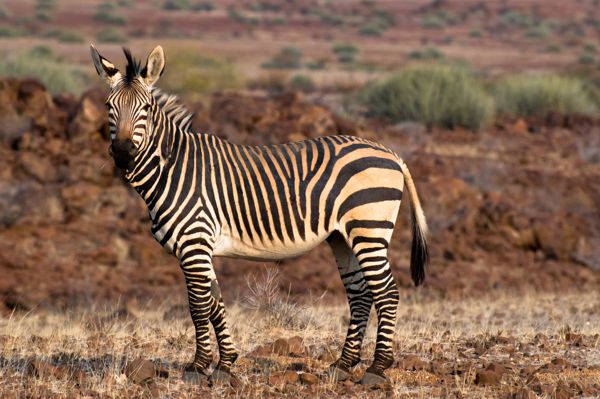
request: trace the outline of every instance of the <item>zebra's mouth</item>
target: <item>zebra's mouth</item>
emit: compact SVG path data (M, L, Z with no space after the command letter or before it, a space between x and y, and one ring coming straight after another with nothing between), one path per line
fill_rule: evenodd
M129 169L132 166L135 155L137 151L134 145L129 141L124 142L120 142L114 141L109 147L109 153L113 159L117 168L125 170Z

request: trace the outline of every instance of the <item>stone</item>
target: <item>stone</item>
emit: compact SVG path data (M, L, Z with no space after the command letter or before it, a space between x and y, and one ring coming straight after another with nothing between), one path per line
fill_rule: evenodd
M502 377L502 374L496 372L491 370L482 370L476 373L475 383L478 385L488 386L492 386L499 385Z
M301 374L300 375L300 380L303 384L308 385L314 385L318 384L319 380L319 379L316 375L309 373L303 373Z
M155 368L153 363L147 360L141 358L137 358L131 362L127 365L124 371L126 376L133 382L137 384L142 384L150 382L154 378L155 374Z
M418 356L414 355L407 355L402 359L398 361L397 366L402 369L410 371L414 371L423 370L427 368L426 362L422 361Z
M299 382L299 377L296 372L289 370L285 370L287 371L272 373L269 377L267 382L271 385L276 385L293 384Z

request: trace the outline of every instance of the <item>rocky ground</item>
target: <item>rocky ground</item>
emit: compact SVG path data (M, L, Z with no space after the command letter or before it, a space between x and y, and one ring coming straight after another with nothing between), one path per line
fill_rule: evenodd
M337 116L327 108L292 93L276 97L237 93L214 94L208 105L191 104L196 113L195 125L198 130L214 133L238 143L275 143L337 133L353 134L378 140L398 152L408 162L429 221L432 260L426 284L418 295L454 297L474 295L494 289L548 291L598 286L600 261L600 159L598 121L552 114L541 120L500 121L486 132L428 131L414 123L392 126L370 121L350 121ZM170 297L184 303L185 292L178 265L150 236L146 206L121 178L108 154L103 90L93 89L79 98L65 96L51 97L41 84L31 80L1 80L0 85L0 297L0 308L5 312L43 307L66 307L71 305ZM328 300L344 301L343 290L330 251L325 245L307 255L277 264L282 272L281 289L298 299L325 294ZM247 292L247 276L261 273L266 265L218 258L214 263L227 301L241 299ZM408 204L404 204L391 250L392 268L404 295L414 295L408 273L410 232L408 226Z
M389 384L366 388L351 381L335 383L322 376L322 371L338 356L345 330L347 309L340 307L323 306L317 303L302 306L283 300L284 306L249 307L246 302L231 307L229 314L233 337L242 353L233 370L237 378L232 386L185 383L181 377L183 366L192 358L194 347L192 327L185 307L160 303L150 307L86 308L59 313L40 311L1 319L0 395L7 398L28 397L62 398L135 397L293 397L308 398L359 397L544 398L596 397L600 394L599 339L598 330L600 299L596 293L563 295L547 294L498 295L469 300L402 301L397 336L396 361L388 372ZM361 362L354 373L354 379L359 379L368 363L374 347L374 323L371 319Z

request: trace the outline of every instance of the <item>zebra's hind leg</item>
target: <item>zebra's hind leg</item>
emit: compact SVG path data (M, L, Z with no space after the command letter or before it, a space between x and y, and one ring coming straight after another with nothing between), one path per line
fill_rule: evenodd
M358 237L353 238L353 250L357 258L365 280L371 292L378 319L378 323L376 345L373 363L367 369L361 383L366 384L383 383L387 381L383 372L393 364L393 345L396 323L396 316L399 299L399 293L392 275L387 255L388 242L385 238L377 237Z
M333 363L329 370L330 376L336 380L345 380L350 378L350 369L360 362L360 353L365 332L369 318L373 300L371 293L364 278L357 259L341 234L334 232L327 240L334 254L340 275L345 288L350 310L350 320L345 341L340 358Z

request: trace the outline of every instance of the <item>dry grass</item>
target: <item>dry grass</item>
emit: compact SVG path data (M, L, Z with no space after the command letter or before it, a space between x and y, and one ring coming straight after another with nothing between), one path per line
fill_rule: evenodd
M326 368L338 353L344 337L347 319L347 309L319 304L300 306L268 290L255 294L253 299L229 307L229 317L232 334L242 354L234 369L243 384L237 389L218 387L208 388L185 383L180 377L184 364L192 359L194 347L193 330L184 305L137 306L72 310L65 313L42 311L11 315L0 319L0 396L59 397L142 397L154 394L164 397L195 397L202 393L214 396L251 397L277 396L310 397L362 396L385 397L393 394L408 397L492 397L522 386L532 386L522 374L526 366L538 368L559 357L574 365L566 370L539 369L535 383L554 387L575 382L584 387L600 383L600 373L594 365L599 365L600 295L596 293L531 295L523 297L506 295L458 301L403 302L399 308L400 322L397 329L397 359L402 360L415 354L425 365L412 370L401 362L387 372L392 384L388 390L368 390L359 386L325 381L311 387L298 383L280 386L268 382L269 375L274 372L300 368L315 374ZM170 370L170 378L157 378L153 389L130 382L122 373L125 364L138 357L146 358ZM291 336L301 336L307 355L298 357L273 355L266 358L252 353L258 346ZM475 383L475 373L490 363L503 363L510 371L498 386L483 387ZM34 377L27 369L32 360L44 360L56 365L64 365L68 371L58 376ZM357 376L365 368L374 348L375 328L372 320L365 343L364 360L358 367ZM445 373L430 368L435 361L454 371ZM270 294L270 305L259 302ZM577 343L572 342L575 335L583 338Z

